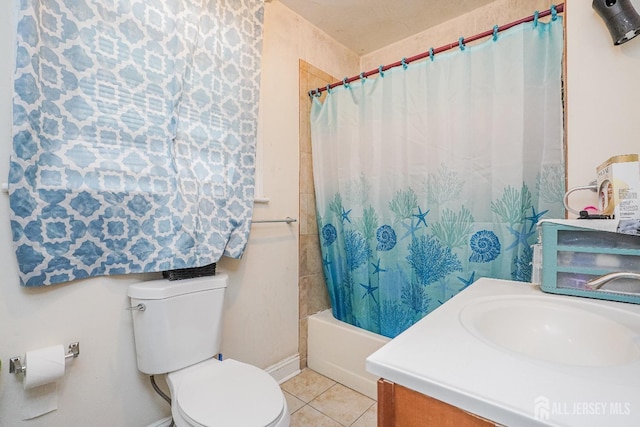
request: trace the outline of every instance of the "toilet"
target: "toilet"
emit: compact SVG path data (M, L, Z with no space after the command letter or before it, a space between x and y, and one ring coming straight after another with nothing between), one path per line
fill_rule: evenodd
M224 296L229 277L222 272L213 276L171 281L164 279L137 283L130 286L128 292L131 302L136 353L138 370L149 375L165 374L171 395L171 409L174 422L177 427L289 427L290 417L284 395L275 379L262 369L233 359L218 360L221 337Z

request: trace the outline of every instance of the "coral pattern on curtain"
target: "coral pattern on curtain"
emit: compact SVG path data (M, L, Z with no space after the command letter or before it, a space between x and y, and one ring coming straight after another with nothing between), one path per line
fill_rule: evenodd
M241 257L247 242L253 205L255 152L263 12L262 0L48 0L18 1L15 89L13 104L13 145L9 181L12 234L23 286L47 285L92 276L158 271L208 265L223 256Z
M323 104L315 97L311 114L313 162L323 266L335 318L392 338L481 277L529 281L531 274L532 246L536 239L536 223L542 218L563 218L564 177L561 75L563 25L559 16L549 23L526 23L498 34L496 39L388 70L374 79L366 79L332 89Z

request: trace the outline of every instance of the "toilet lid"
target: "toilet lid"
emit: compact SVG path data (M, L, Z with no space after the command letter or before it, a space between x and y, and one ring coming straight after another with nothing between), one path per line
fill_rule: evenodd
M254 366L239 362L232 359L228 359L220 363L208 363L200 369L195 369L183 378L177 386L175 401L182 416L195 425L208 426L222 426L226 427L237 426L268 426L280 416L284 407L284 396L277 382L266 372Z

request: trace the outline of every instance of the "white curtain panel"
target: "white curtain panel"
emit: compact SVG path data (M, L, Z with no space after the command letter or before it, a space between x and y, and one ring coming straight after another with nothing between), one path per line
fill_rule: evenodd
M557 17L549 23L524 23L474 46L462 46L452 51L385 71L382 75L332 89L324 102L314 97L311 115L313 161L319 225L325 274L336 318L393 337L481 276L530 281L532 245L536 239L536 222L541 218L563 218L564 170L561 80L563 39L562 18Z

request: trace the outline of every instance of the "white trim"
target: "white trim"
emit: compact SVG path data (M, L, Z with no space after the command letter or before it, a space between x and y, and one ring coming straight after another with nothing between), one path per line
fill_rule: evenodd
M271 375L279 384L281 384L291 378L300 373L300 359L299 354L295 354L265 369L265 371Z
M168 427L170 426L172 421L172 417L167 417L153 423L147 426L148 427Z

